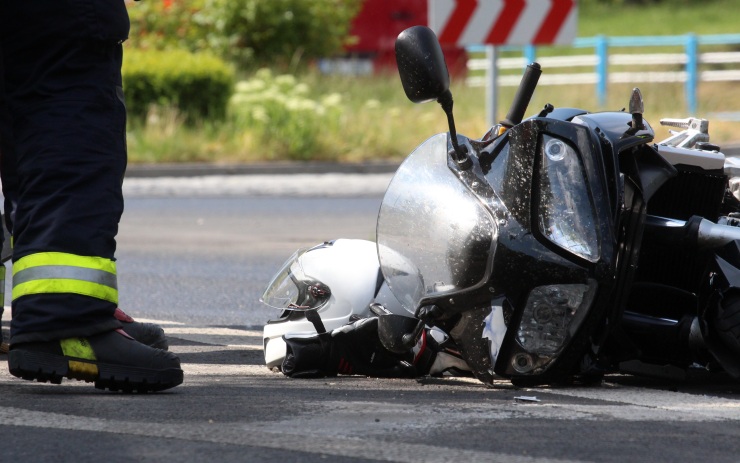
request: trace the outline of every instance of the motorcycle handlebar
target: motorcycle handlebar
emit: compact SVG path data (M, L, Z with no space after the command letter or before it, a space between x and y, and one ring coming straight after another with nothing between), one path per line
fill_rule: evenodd
M511 106L505 119L501 121L501 125L507 127L513 127L521 122L535 90L540 76L542 72L540 65L534 62L527 66Z
M699 216L692 216L689 220L685 221L648 215L645 222L647 232L653 230L660 234L662 239L677 244L694 244L700 248L706 249L719 248L733 241L740 240L740 227L714 223Z

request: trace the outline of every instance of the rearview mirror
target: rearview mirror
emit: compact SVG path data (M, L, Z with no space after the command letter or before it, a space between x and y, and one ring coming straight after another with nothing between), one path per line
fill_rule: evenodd
M395 42L396 59L399 73L406 96L414 103L420 103L437 100L448 91L450 82L448 70L441 47L436 36L432 30L424 26L413 26L400 33Z

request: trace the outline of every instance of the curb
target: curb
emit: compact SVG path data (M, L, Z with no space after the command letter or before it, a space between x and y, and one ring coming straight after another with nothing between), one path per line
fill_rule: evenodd
M395 172L399 166L401 162L386 162L353 164L308 162L306 163L271 163L249 164L214 164L196 163L174 164L129 164L126 173L127 178L184 177L195 177L215 175L283 175L344 173L351 174L382 174Z

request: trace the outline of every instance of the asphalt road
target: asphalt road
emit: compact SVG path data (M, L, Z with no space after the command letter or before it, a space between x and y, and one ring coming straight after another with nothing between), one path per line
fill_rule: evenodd
M120 302L123 307L155 318L171 319L200 324L261 326L273 312L259 303L259 298L273 275L290 255L299 248L308 247L336 238L374 239L375 219L380 202L380 197L335 198L287 197L203 197L197 198L133 198L128 200L120 232L118 258Z
M119 266L122 306L138 318L158 321L166 327L172 349L183 361L185 384L166 392L146 395L127 395L96 391L90 384L68 381L60 385L29 383L12 378L0 364L0 418L4 435L0 461L219 461L432 461L539 462L586 461L611 462L635 461L666 462L686 461L737 462L740 454L740 385L727 380L676 382L614 375L597 387L516 388L503 379L490 389L471 379L385 380L353 376L311 380L291 380L262 366L260 322L270 314L255 300L279 264L296 248L337 237L373 238L374 218L388 174L379 173L357 176L321 177L274 176L213 178L131 179L126 181L127 206L119 237Z

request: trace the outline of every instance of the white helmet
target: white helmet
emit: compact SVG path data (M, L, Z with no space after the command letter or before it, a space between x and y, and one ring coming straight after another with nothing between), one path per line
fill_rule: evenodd
M376 244L372 241L349 239L339 239L307 249L299 250L288 259L271 281L259 301L282 311L279 318L267 322L263 331L265 362L269 368L280 366L286 354L286 346L282 335L293 337L312 336L317 334L313 324L305 318L305 310L317 309L326 330L330 331L348 323L353 315L362 318L370 316L369 306L378 290L381 280Z

